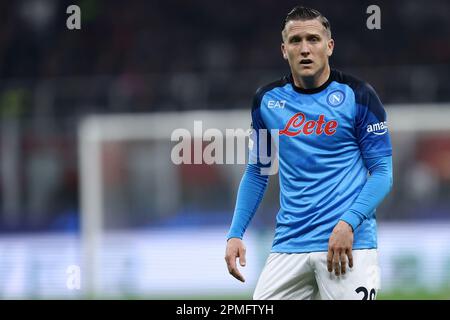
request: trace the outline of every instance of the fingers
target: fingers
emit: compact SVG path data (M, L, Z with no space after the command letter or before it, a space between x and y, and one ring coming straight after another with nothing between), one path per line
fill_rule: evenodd
M240 264L243 268L246 264L246 256L245 258L246 251L245 247L243 247L239 249L239 258Z
M242 282L245 282L245 279L244 278L237 268L236 266L235 268L230 271L230 274L238 280Z
M335 272L336 276L346 273L347 269L347 255L349 260L348 265L351 269L353 266L352 248L353 244L353 230L351 226L344 221L339 221L333 230L329 240L329 245L327 259L327 267L329 272Z
M225 259L227 266L229 272L232 276L240 281L245 282L245 280L241 273L239 271L236 264L236 260L239 256L240 264L241 266L245 266L246 261L245 258L245 247L239 247L237 248L227 249Z
M349 261L349 267L352 268L353 266L353 260L352 251L350 248L348 251L347 249L347 254Z
M340 256L340 271L343 276L346 272L346 262L347 264L346 257L346 256L343 251L342 253L341 251Z
M348 258L348 267L353 268L353 258L351 249L344 250L340 250L331 248L329 248L327 256L327 268L330 273L334 271L336 276L343 275L347 272L347 256Z
M243 282L245 282L245 280L242 275L237 268L236 263L236 255L234 256L226 256L225 260L226 260L228 270L231 275L237 279Z
M330 248L328 249L327 260L327 270L330 272L334 271L333 270L332 264L333 258L333 253L334 253L332 249Z
M340 274L340 252L336 252L336 250L334 253L332 262L334 271L336 276L339 276Z

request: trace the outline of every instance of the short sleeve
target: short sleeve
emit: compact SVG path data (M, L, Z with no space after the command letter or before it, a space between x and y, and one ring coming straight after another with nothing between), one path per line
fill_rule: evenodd
M361 152L364 158L369 158L392 155L392 148L390 139L390 135L388 127L387 116L381 101L372 87L366 83L362 83L355 94L356 106L356 116L355 123L356 135Z
M263 93L259 88L254 97L251 115L252 120L249 141L249 162L252 164L256 164L260 166L266 166L270 165L271 159L271 139L270 132L265 125L261 115L261 104Z

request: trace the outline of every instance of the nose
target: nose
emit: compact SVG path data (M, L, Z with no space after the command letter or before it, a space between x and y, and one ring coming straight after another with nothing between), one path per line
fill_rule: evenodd
M310 49L308 43L306 41L302 41L301 45L300 46L300 54L305 57L307 57L310 53Z

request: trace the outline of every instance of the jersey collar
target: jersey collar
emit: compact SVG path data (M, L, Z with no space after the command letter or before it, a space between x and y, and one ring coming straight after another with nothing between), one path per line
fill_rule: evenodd
M297 92L305 94L312 94L317 93L325 89L333 80L335 71L331 68L329 77L325 83L324 83L320 86L316 88L305 89L303 88L298 87L295 85L291 72L288 76L288 80L291 84L294 90Z

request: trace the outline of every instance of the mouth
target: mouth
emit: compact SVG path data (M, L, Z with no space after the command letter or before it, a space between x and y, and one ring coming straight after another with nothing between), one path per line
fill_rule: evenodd
M312 60L308 59L302 59L300 62L300 64L307 66L312 64L313 62Z

